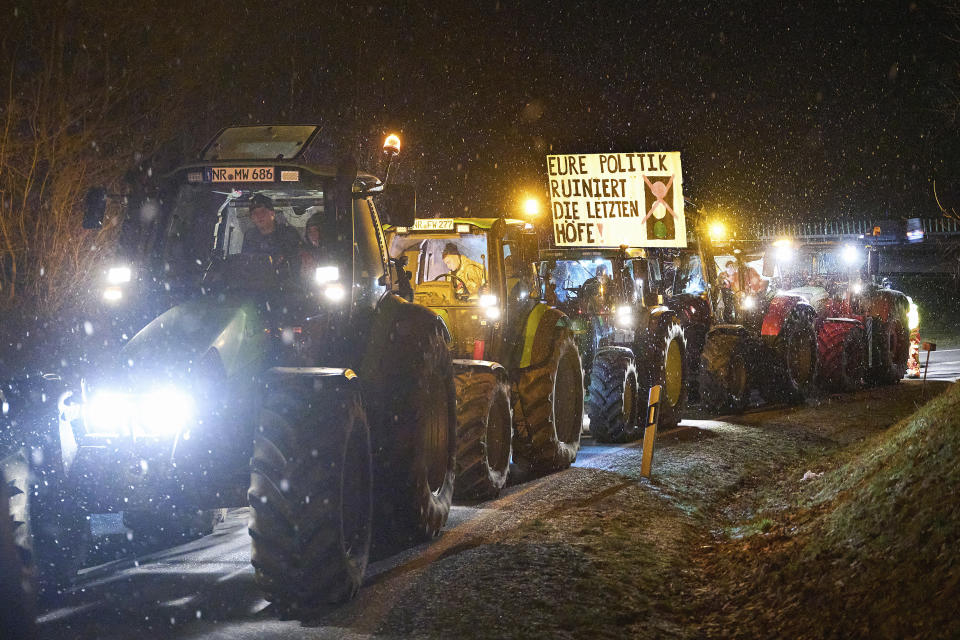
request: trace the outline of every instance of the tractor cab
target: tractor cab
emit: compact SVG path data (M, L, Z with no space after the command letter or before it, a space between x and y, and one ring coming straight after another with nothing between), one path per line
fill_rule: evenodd
M413 301L435 310L447 324L454 338L452 349L455 357L502 361L504 354L493 337L501 334L500 327L512 325L521 318L524 308L532 304L530 295L535 286L535 275L531 267L537 253L537 239L530 224L519 220L500 218L435 218L418 220L410 227L395 227L390 231L389 252L392 261L404 267Z

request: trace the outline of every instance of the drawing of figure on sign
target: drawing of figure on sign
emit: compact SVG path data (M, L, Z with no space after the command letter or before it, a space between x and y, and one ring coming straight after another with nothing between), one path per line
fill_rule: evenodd
M672 188L674 178L673 174L665 184L661 178L653 182L644 174L645 190L645 199L647 203L654 202L649 208L643 220L646 224L647 240L671 240L676 238L676 220L678 216L669 203L673 198Z

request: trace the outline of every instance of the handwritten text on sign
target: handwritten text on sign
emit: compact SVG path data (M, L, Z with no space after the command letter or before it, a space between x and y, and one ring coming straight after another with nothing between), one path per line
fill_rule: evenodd
M686 247L686 232L683 205L680 152L638 153L551 155L547 157L552 220L556 246L617 247L623 245L635 247Z

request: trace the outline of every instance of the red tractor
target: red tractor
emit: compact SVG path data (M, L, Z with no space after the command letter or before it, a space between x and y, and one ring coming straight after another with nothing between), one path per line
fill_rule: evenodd
M742 411L749 403L753 391L757 390L767 400L800 402L812 391L816 377L818 356L814 309L802 295L780 290L769 274L773 266L761 247L755 243L725 240L716 233L702 232L689 248L664 256L671 266L664 290L668 306L674 309L688 336L688 352L699 370L697 394L702 406L710 411Z
M909 298L904 294L891 289L887 283L877 283L877 251L873 248L851 243L829 242L797 243L785 238L775 241L770 249L775 259L775 279L788 292L803 296L815 310L820 369L818 379L820 386L827 390L854 390L866 384L873 385L896 384L906 373L910 344Z

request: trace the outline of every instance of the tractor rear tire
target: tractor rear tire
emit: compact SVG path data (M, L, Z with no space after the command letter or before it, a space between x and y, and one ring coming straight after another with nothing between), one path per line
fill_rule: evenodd
M683 329L676 320L660 325L650 344L646 345L641 378L641 389L649 389L656 385L661 385L658 431L677 428L687 404L688 387L687 380L689 370L686 361L686 351L687 345ZM648 398L641 396L640 400L644 407Z
M817 379L818 355L818 345L812 309L795 309L785 319L775 342L775 349L779 358L779 385L772 389L772 395L779 396L788 402L798 404L804 402L813 390Z
M641 432L639 424L639 416L644 413L640 410L639 387L637 373L633 355L626 350L612 349L599 352L593 362L586 406L587 415L590 419L590 433L598 443L623 443L635 440Z
M255 579L267 598L284 611L307 611L321 604L343 602L353 597L359 588L368 562L372 527L372 468L369 431L358 391L333 384L325 385L322 378L304 380L291 376L271 390L264 403L253 452L248 500L251 508L249 527L252 543L251 561L255 569Z
M865 333L860 323L827 319L818 333L819 368L818 379L820 387L826 392L851 391L862 388L866 373L866 348Z
M378 558L428 540L438 535L448 518L454 490L457 435L456 396L452 364L446 343L436 325L414 325L404 325L411 334L402 335L399 325L390 336L395 370L388 378L388 387L380 390L379 409L373 428L375 488L374 553Z
M580 358L573 340L567 331L563 331L554 342L551 353L543 364L524 368L517 372L515 414L519 418L513 441L514 461L519 465L537 473L551 472L569 467L576 458L579 449L582 426L584 387Z
M487 499L496 497L505 485L508 475L511 449L512 415L509 384L494 372L468 370L457 374L455 381L457 401L457 466L454 497L460 499Z
M714 333L707 336L701 358L699 377L699 387L701 406L710 413L740 413L744 411L749 401L750 389L750 380L747 369L742 337L735 334Z
M35 622L35 586L29 552L15 542L16 531L26 526L24 522L15 520L10 509L10 499L22 494L21 489L15 486L14 480L8 483L0 473L0 555L0 602L5 603L0 609L0 628L14 640L31 640L37 637Z
M123 524L134 532L135 539L150 540L165 544L169 543L174 544L198 538L212 533L217 524L224 521L227 510L226 508L201 510L188 510L178 513L164 513L153 510L131 510L123 512Z

